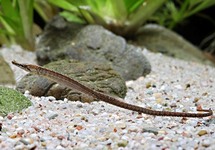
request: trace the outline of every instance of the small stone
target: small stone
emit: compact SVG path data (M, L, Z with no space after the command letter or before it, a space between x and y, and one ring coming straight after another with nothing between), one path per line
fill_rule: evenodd
M30 138L35 139L33 140L38 139L39 139L38 135L35 133L34 133L30 135Z
M128 141L126 140L120 140L117 145L119 146L117 147L126 147L128 145Z
M27 89L24 93L25 95L29 95L30 93Z
M202 142L202 146L207 147L209 147L211 144L210 140L205 140Z
M129 141L130 138L128 136L124 135L120 138L123 140Z
M80 103L76 105L78 108L83 108L83 105Z
M205 130L200 130L198 133L199 136L202 136L207 134L208 132Z
M59 115L55 113L53 114L49 114L48 117L49 120L54 119Z
M13 139L17 137L17 134L13 134L9 136L9 137Z
M65 102L68 102L68 99L66 98L65 97L63 101Z
M159 88L163 91L167 90L166 89L166 86L163 85Z
M186 84L186 89L190 88L192 86L189 84L190 83Z
M60 135L56 137L60 140L66 139L65 138L65 137L61 135Z
M117 121L115 124L117 128L125 129L126 127L126 126L125 122Z
M74 125L69 125L67 128L68 131L70 132L74 132L74 129L75 131Z
M26 145L32 144L34 142L33 139L29 138L23 138L19 140L21 141L19 142L21 142Z
M53 101L57 99L56 98L52 96L49 96L47 97L49 101Z
M177 90L178 88L180 90L184 88L180 85L176 85L174 86Z
M56 149L63 150L65 148L63 147L60 145L59 144L56 148Z
M140 129L136 126L131 126L133 125L129 126L128 131L132 132L136 132Z
M167 134L165 130L159 130L158 133L161 134Z
M25 132L26 131L22 128L17 128L16 132L17 130L17 135L22 136Z
M199 97L195 97L193 102L195 103L199 101L201 99Z
M24 145L22 144L18 145L17 145L13 148L16 150L20 150L24 149Z
M0 115L0 120L3 120L5 118L1 116Z
M158 104L162 104L163 100L162 98L156 98L156 103Z
M51 133L50 134L51 137L56 137L56 133L53 132Z
M176 107L177 107L176 103L172 103L170 106L171 108Z
M152 95L153 93L153 91L149 89L150 90L147 90L146 94L148 95Z
M146 87L147 89L151 87L151 85L152 87L151 82L147 82L146 85Z
M41 145L44 147L46 147L47 143L45 142L41 142Z
M160 99L162 97L162 93L154 93L153 96L158 99Z
M154 88L156 88L156 85L154 84L151 86Z
M208 94L209 93L206 92L202 93L202 96L207 96Z
M79 125L78 124L75 128L79 131L83 129L83 126Z
M154 133L156 136L158 133L158 129L150 127L144 127L142 131L145 132Z
M109 135L110 138L109 141L110 139L116 141L120 139L119 135L117 133L113 132L112 131ZM107 143L108 143L108 142L107 141Z
M93 109L92 112L94 115L98 115L101 111L100 109Z
M64 148L68 147L69 143L69 141L65 139L64 138L61 142L61 146L65 147Z

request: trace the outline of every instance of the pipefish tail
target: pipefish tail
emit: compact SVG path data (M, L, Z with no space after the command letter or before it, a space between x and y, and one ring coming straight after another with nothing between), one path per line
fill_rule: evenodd
M145 108L135 105L127 103L121 100L122 99L115 98L109 95L91 89L77 81L67 76L46 68L40 66L29 64L25 64L19 63L15 61L12 61L12 64L28 72L41 76L43 76L71 89L75 89L79 91L92 97L110 104L126 109L150 115L159 116L163 116L182 117L197 117L199 118L211 116L213 115L213 113L212 109L203 109L198 111L201 111L205 113L197 113L179 112L161 111L153 110Z

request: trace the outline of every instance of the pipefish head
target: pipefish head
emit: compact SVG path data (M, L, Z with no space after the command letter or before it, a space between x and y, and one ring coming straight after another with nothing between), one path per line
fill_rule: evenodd
M33 73L37 72L37 66L28 64L23 64L19 63L14 60L13 59L12 64L28 72Z

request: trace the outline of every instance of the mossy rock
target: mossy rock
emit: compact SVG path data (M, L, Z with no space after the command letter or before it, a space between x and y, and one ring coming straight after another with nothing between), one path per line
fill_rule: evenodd
M19 112L23 109L28 107L32 105L31 101L28 99L21 93L15 90L10 88L2 87L0 85L0 116L5 116L9 113L14 112Z
M97 91L117 97L124 98L126 94L126 87L125 82L121 76L117 72L112 69L110 65L101 63L93 62L83 62L75 60L61 60L52 62L44 66L45 67L65 75L76 80L81 83L90 88ZM74 89L67 88L64 86L55 82L44 77L33 74L28 74L22 78L17 84L16 89L22 93L24 93L27 89L31 95L38 96L53 96L57 99L62 99L66 98L72 101L91 102L97 100L81 92Z
M11 85L15 84L15 81L13 72L10 67L4 59L0 53L0 71L1 75L0 80L0 85L9 85L13 84Z

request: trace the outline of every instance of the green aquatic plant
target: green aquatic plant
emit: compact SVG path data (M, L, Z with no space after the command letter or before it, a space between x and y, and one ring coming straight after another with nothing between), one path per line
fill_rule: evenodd
M162 8L155 13L156 14L152 16L151 19L159 24L171 29L172 29L177 26L177 25L193 15L198 13L203 10L212 6L215 5L215 1L213 0L186 0L182 1L178 0L174 1L172 0L168 0L163 6ZM210 19L207 17L206 17L206 18Z
M134 36L137 31L144 23L156 10L162 6L166 0L152 0L154 1L146 0L90 0L80 0L76 1L72 0L46 0L50 3L59 7L63 9L60 15L64 16L67 20L80 23L97 24L101 25L115 33L122 36L126 37L130 37Z
M33 6L34 0L0 0L0 44L12 44L17 43L21 45L24 48L28 50L34 50L34 46L35 44L33 34Z

